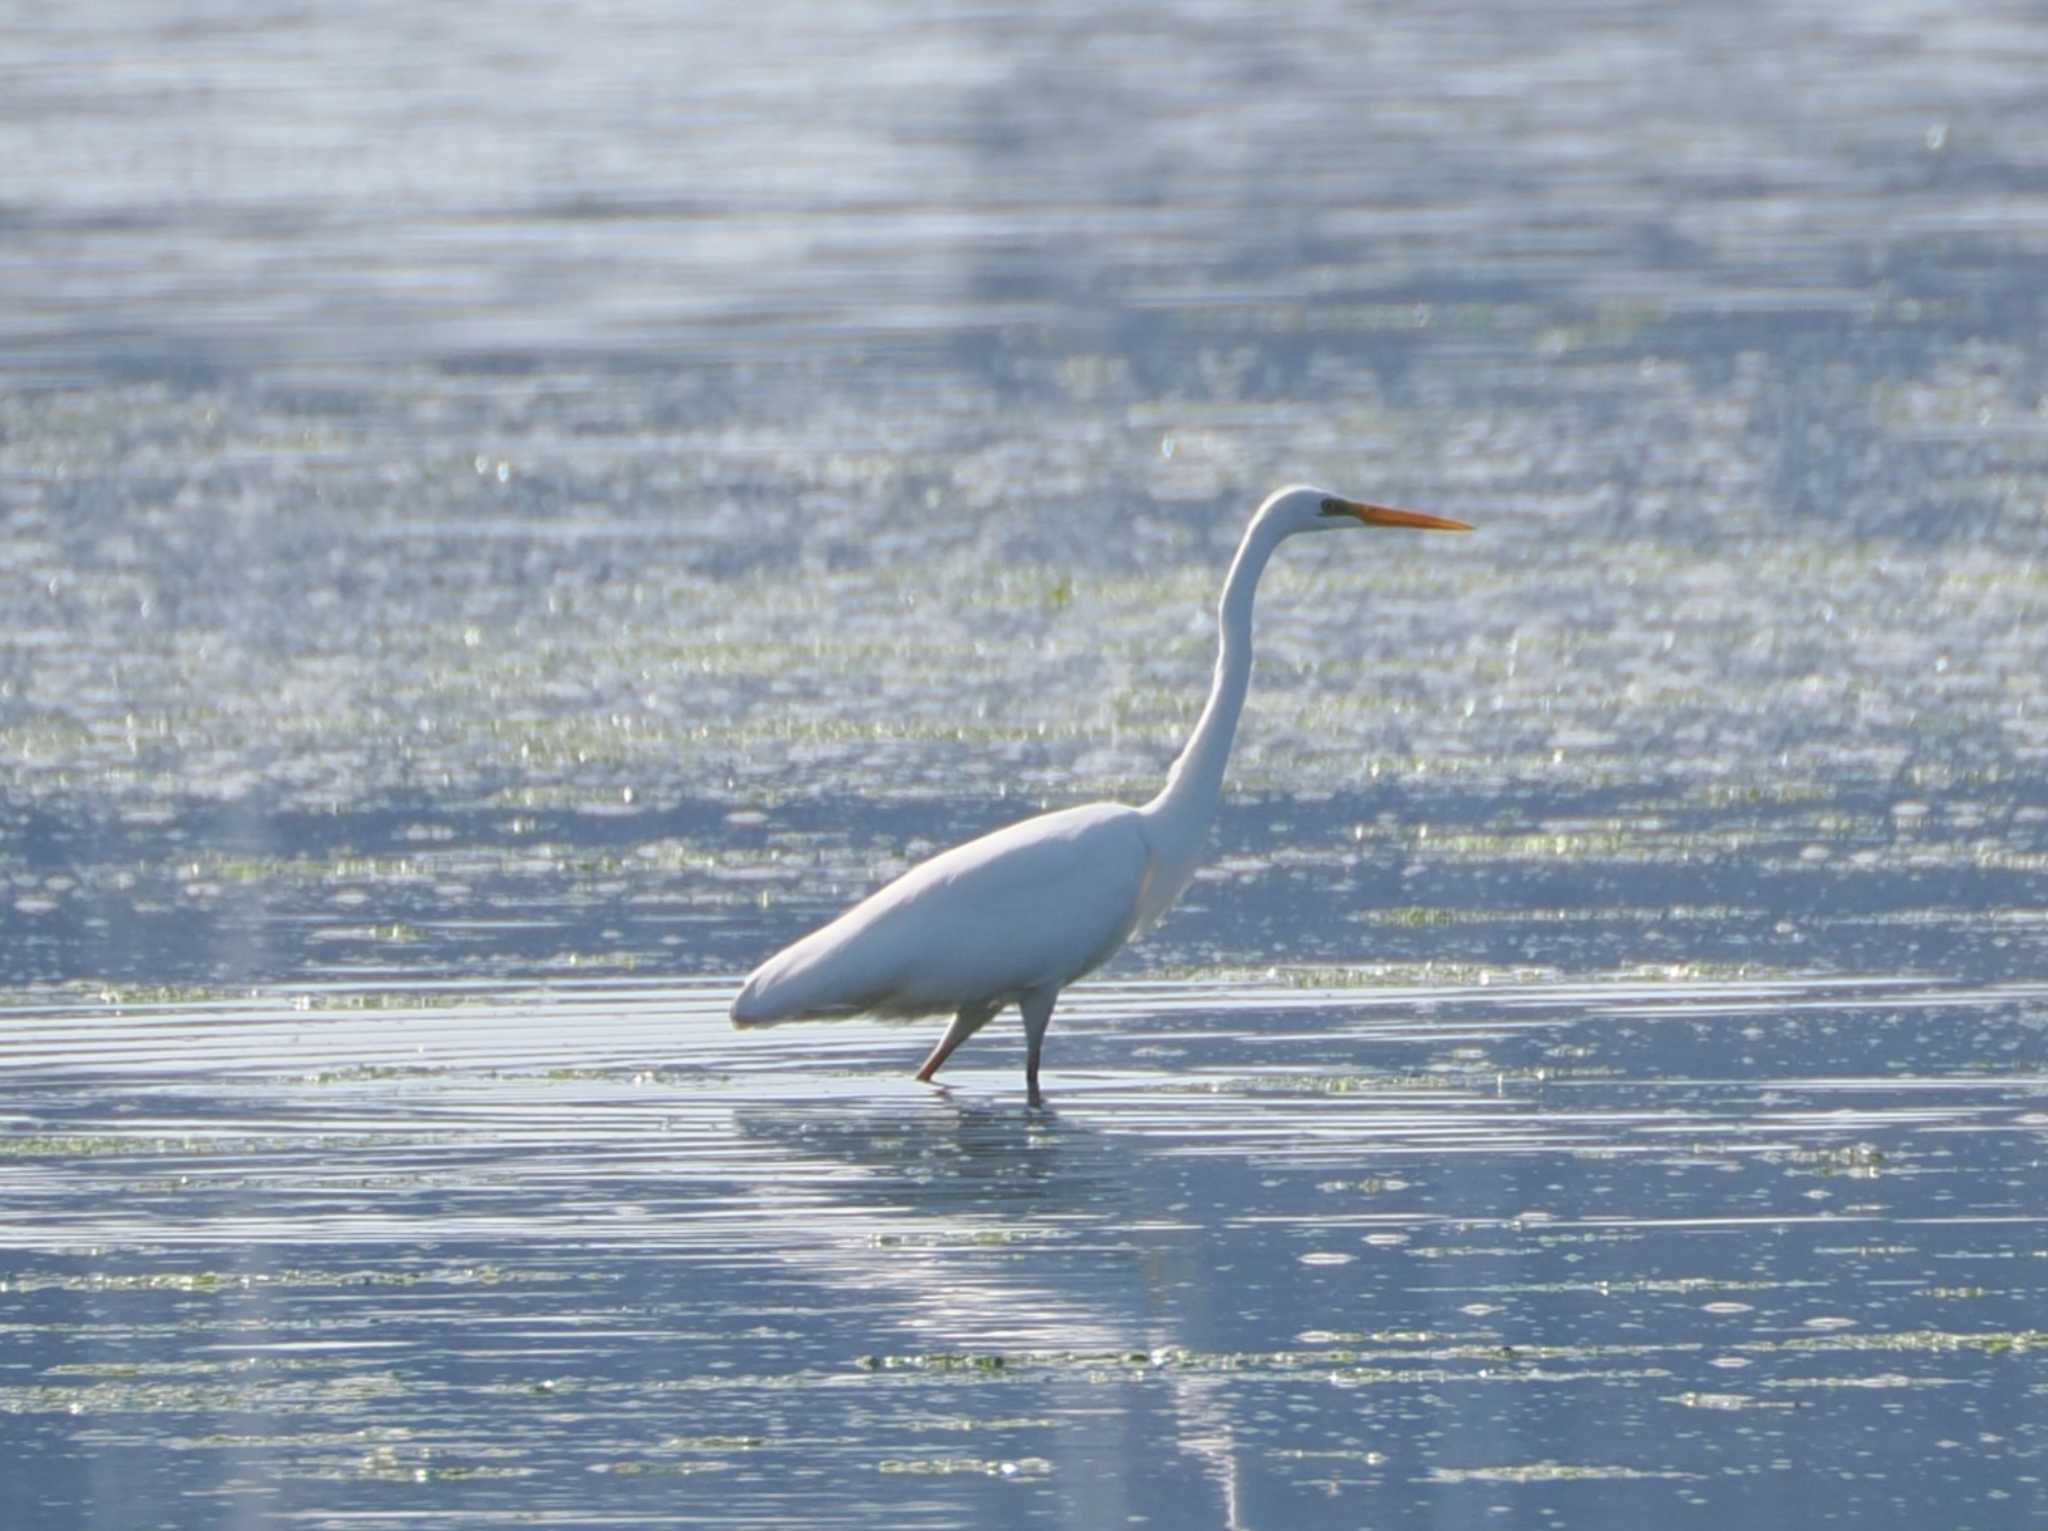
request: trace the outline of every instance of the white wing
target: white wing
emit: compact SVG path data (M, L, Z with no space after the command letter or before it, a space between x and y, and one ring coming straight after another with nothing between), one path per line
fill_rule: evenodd
M1119 804L1093 804L1033 818L949 850L908 872L832 922L769 959L751 976L731 1009L735 1025L748 1026L795 1019L859 1014L916 1015L1008 1001L1030 988L1063 986L1102 963L1124 943L1136 923L1151 863L1138 812Z

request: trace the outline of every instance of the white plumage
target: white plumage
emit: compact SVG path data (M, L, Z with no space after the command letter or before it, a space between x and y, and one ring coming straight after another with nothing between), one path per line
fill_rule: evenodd
M1153 858L1139 809L1104 803L1080 806L1014 824L940 854L913 868L828 924L770 958L750 977L731 1009L739 1025L862 1013L909 1018L985 1003L1008 1004L1034 988L1061 988L1106 961L1130 936ZM989 940L992 929L1006 933L998 943Z
M1096 968L1164 913L1192 877L1220 796L1223 772L1250 677L1252 600L1257 581L1274 546L1293 533L1361 525L1468 531L1462 521L1356 502L1299 485L1271 495L1255 513L1227 576L1219 613L1220 645L1214 680L1203 714L1160 794L1141 808L1102 802L1040 815L948 850L905 873L830 923L769 958L749 977L730 1009L733 1022L741 1027L862 1014L904 1017L951 1011L955 1019L917 1074L928 1081L955 1048L1009 1003L1019 1005L1027 1035L1026 1091L1031 1105L1042 1104L1037 1078L1044 1036L1060 989Z

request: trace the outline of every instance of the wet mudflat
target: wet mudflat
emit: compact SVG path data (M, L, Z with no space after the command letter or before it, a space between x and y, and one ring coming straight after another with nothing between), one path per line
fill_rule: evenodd
M0 878L0 1526L484 1524L1112 1525L2024 1528L2044 1518L2048 898L2048 160L2040 133L2048 30L2028 8L1318 7L781 7L685 17L622 4L561 29L515 7L237 17L129 3L10 27L0 66ZM748 967L922 855L1045 806L1151 795L1201 704L1222 567L1258 496L1292 478L1476 521L1476 537L1291 544L1260 593L1257 667L1211 864L1167 922L1063 1003L1047 1049L1048 1114L1024 1112L1015 1020L978 1036L933 1092L907 1078L934 1033L858 1023L735 1035L723 1009Z
M55 1002L5 1013L8 1360L0 1408L14 1450L39 1459L35 1505L147 1505L133 1524L348 1524L621 1523L1408 1525L1718 1523L1730 1512L1831 1524L2022 1524L2041 1507L2048 1084L2036 1061L2047 987L1892 980L1409 984L1391 976L1349 989L1178 983L1089 985L1057 1024L1051 1112L1021 1108L1016 1037L986 1039L939 1092L907 1080L919 1039L879 1024L735 1035L720 986L614 982L389 991L331 986L187 1003Z

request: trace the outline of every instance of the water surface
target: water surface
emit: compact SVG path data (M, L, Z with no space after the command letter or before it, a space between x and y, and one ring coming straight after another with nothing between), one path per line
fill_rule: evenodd
M2048 937L2048 270L2047 28L2029 6L1342 6L685 8L248 11L138 1L5 24L0 73L0 871L0 1450L8 1527L542 1523L1472 1525L2028 1525L2040 1519L2041 1031ZM1220 572L1255 500L1293 478L1479 522L1474 538L1323 538L1282 551L1260 597L1257 671L1211 865L1170 920L1062 1006L1049 1046L1050 1115L1023 1113L1014 1022L976 1038L935 1093L906 1079L931 1035L859 1024L738 1037L722 1018L740 973L921 855L1044 806L1150 795L1200 706Z
M977 1039L936 1092L906 1078L920 1048L899 1026L735 1034L719 986L613 982L378 991L333 986L173 1004L49 1000L7 1012L8 1303L17 1343L0 1387L4 1432L39 1461L33 1504L70 1515L185 1495L190 1515L340 1526L374 1514L449 1526L496 1518L665 1524L929 1522L1388 1525L1725 1519L2021 1524L2040 1512L2042 1139L2048 1083L2037 1064L2048 986L1674 981L1313 988L1177 983L1084 985L1053 1030L1049 1113L1023 1109L1014 1027Z

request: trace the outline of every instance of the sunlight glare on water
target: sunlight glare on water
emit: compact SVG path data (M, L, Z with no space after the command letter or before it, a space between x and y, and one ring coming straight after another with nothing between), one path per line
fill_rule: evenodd
M717 1523L787 1512L794 1483L820 1524L870 1524L874 1474L918 1473L956 1513L1013 1490L1012 1514L1070 1517L1129 1469L1105 1412L1159 1443L1130 1502L1186 1522L1322 1515L1324 1485L1397 1525L1456 1518L1456 1486L1495 1482L1524 1513L1658 1506L1772 1501L1787 1411L1825 1399L1835 1450L1929 1453L1957 1430L2004 1433L2018 1461L2035 1452L2036 1409L2012 1412L2037 1345L2045 1076L2010 1051L2037 1055L2048 985L1979 988L1878 979L1275 989L1209 982L1081 986L1054 1030L1051 1115L1022 1110L1016 1036L984 1037L940 1092L906 1078L919 1049L904 1027L856 1023L738 1034L723 1019L724 986L622 981L390 991L334 987L157 1005L45 997L6 1013L9 1295L31 1348L0 1396L6 1416L88 1422L50 1479L204 1475L281 1517L324 1520L398 1501L429 1525L571 1495L591 1471L649 1482L611 1502L630 1519ZM2007 1478L1957 1458L1954 1470L1844 1487L1841 1515L1905 1519ZM378 1488L397 1482L465 1484L461 1510ZM1582 1439L1572 1400L1591 1389L1611 1428ZM111 1469L93 1445L130 1442Z

